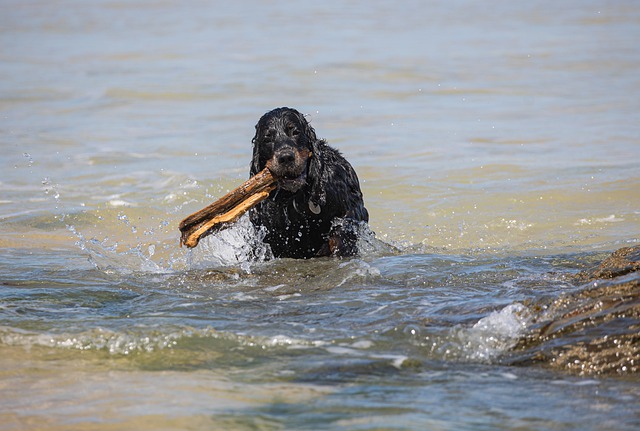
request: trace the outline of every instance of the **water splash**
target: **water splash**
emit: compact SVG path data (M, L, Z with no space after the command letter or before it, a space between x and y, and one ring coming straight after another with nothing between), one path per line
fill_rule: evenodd
M32 167L34 163L34 159L33 158L29 153L25 152L23 153L23 157L27 159L28 163L27 165L30 169Z
M118 242L112 243L109 237L106 237L101 240L95 237L88 239L73 225L67 225L67 230L76 236L77 240L75 244L82 250L88 253L88 258L91 264L97 269L110 274L130 274L136 272L163 273L171 272L172 265L165 267L156 262L152 259L155 254L155 245L149 245L145 254L143 244L135 245L120 251ZM171 263L176 262L172 260Z
M50 178L48 177L44 177L41 182L43 187L44 192L45 192L48 196L51 192L53 197L57 204L61 203L60 202L60 194L58 191L58 186L57 184L53 184Z
M127 212L118 209L116 214L111 209L97 211L93 214L84 213L83 217L75 216L70 218L75 222L66 224L66 229L77 238L75 245L88 254L90 262L99 270L113 274L129 274L135 272L166 273L187 269L238 266L248 273L254 263L267 261L273 257L269 246L262 242L266 232L261 228L255 228L246 215L232 226L202 240L197 248L191 250L178 247L177 230L175 234L170 223L164 220L158 224L157 229L149 228L142 231L135 224L148 224L148 215L139 213L133 209ZM92 220L93 224L86 222Z
M530 326L533 318L529 309L521 303L513 303L478 320L473 326L457 325L453 328L441 331L437 330L433 332L414 324L407 325L403 330L404 334L413 342L427 349L426 356L448 361L492 363L500 360L505 353L515 346Z
M479 320L472 328L458 330L458 337L462 343L465 355L469 360L484 362L490 362L508 350L515 346L520 337L525 333L527 327L532 321L531 313L523 304L516 303L508 305L499 311L494 312Z
M228 228L207 237L200 241L199 246L189 252L188 265L191 269L215 266L240 266L245 272L250 272L251 264L268 260L274 258L269 245L263 242L266 232L265 228L257 228L251 222L246 213L233 225Z

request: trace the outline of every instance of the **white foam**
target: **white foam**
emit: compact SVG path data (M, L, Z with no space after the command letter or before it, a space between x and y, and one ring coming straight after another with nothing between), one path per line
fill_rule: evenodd
M262 262L272 257L270 247L262 241L265 235L264 229L255 228L246 214L233 225L201 240L198 247L192 250L189 263L192 268L215 266L231 266L240 265L245 271L249 272L251 262Z
M519 303L515 303L509 305L498 311L496 311L481 319L471 328L462 330L458 334L464 346L464 349L469 359L483 361L490 361L502 353L514 346L517 341L523 334L531 320L531 315L527 307Z
M120 199L113 199L108 201L108 204L113 207L128 207L135 206L130 202L128 202L124 200Z
M595 223L617 223L625 221L625 219L618 217L614 214L611 214L610 216L590 219L584 218L578 220L574 225L591 225Z
M81 350L104 350L112 354L118 354L127 355L133 352L150 352L167 348L174 348L179 339L190 334L190 331L183 330L164 334L153 332L144 335L133 333L119 332L101 328L97 328L77 334L40 334L23 331L17 331L13 328L2 328L0 330L0 344L15 345L20 345L28 347L35 346Z

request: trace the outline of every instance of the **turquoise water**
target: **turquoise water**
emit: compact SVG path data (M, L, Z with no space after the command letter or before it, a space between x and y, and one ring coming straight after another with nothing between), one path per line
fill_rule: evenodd
M509 351L530 327L539 307L550 298L579 289L568 276L603 259L611 250L640 241L640 133L639 70L640 7L632 2L437 3L337 2L262 3L258 2L21 2L5 1L0 16L0 248L0 429L362 429L637 429L640 424L640 388L636 374L579 375L542 366L507 366ZM257 239L245 219L191 251L179 247L178 222L247 179L254 124L265 111L286 104L306 113L317 133L343 152L359 173L376 238L367 238L362 256L352 259L254 261L249 258Z

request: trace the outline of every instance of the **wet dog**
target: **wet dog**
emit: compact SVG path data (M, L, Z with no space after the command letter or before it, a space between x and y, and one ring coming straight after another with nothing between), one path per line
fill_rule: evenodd
M352 256L358 253L357 241L362 225L368 223L368 212L365 208L358 178L352 166L338 151L316 136L315 131L299 111L284 107L272 110L261 117L256 126L250 172L251 177L267 166L277 181L277 188L271 192L268 198L250 211L250 220L256 226L264 226L266 230L265 242L269 244L275 257L304 258L323 256Z

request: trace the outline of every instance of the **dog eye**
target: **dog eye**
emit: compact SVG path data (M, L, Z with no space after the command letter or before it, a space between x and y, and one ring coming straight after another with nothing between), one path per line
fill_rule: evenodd
M270 142L274 140L275 138L275 133L273 130L269 130L264 134L263 139L266 142Z
M297 128L293 126L289 126L287 129L288 134L293 137L297 137L300 133L298 129Z

